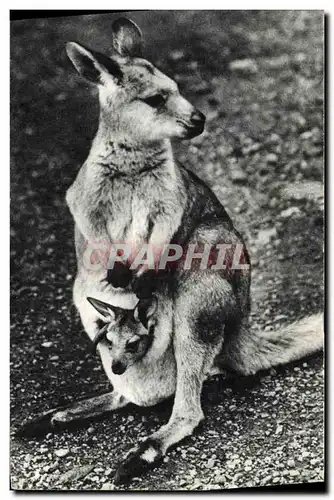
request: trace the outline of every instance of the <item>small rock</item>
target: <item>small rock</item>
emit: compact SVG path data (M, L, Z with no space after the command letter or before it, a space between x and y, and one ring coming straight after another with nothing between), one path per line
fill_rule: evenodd
M225 475L219 473L219 474L215 476L215 481L218 483L225 483L226 479Z
M212 458L211 458L207 461L206 466L206 468L212 468L214 466L215 462L216 461Z
M291 477L295 477L300 475L299 471L297 470L293 470L289 472L289 474Z
M107 482L103 484L100 490L114 490L114 488L115 488L113 484L109 482Z
M295 465L295 461L293 459L289 459L287 463L288 466L290 467L294 467Z
M300 209L297 207L291 207L287 209L282 211L280 214L280 217L285 218L289 218L293 216L294 215L299 216L301 213Z
M60 458L64 457L69 454L69 449L59 449L54 452L56 456L60 457Z
M271 58L267 58L263 61L263 65L268 68L273 69L280 69L288 66L290 61L290 57L287 55L284 55L280 56Z
M53 355L55 356L51 356L50 359L51 361L55 361L59 360L59 356L57 355Z
M266 158L267 163L272 164L276 164L278 161L278 157L275 153L271 153L267 155Z
M88 475L94 469L94 465L87 465L83 466L75 467L67 471L58 477L55 482L57 485L69 483L82 478Z
M236 72L254 74L258 72L258 66L256 62L252 59L238 59L240 60L235 60L231 62L230 61L229 68L230 70Z
M46 348L50 348L53 344L52 342L43 342L41 345Z
M247 176L245 172L240 168L234 166L230 173L232 182L236 183L237 184L245 184L247 181Z
M184 59L185 54L184 51L180 50L175 50L170 53L169 57L172 61L177 62L183 59Z
M265 229L263 229L258 232L257 239L257 243L259 243L261 245L265 245L269 243L271 239L275 238L277 235L277 231L275 227L271 228Z
M304 140L311 139L313 134L312 131L307 131L303 132L300 136L300 138Z

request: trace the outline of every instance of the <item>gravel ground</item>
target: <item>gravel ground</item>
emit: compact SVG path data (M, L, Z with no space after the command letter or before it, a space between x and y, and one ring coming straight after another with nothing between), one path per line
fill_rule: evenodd
M323 309L322 253L323 249L322 66L322 13L297 11L231 12L160 12L131 14L146 35L146 56L177 80L185 95L208 116L206 132L193 141L174 145L178 159L210 184L248 242L253 264L252 317L254 325L269 329ZM108 391L108 384L96 358L92 354L70 297L75 271L73 224L63 197L86 155L98 121L96 91L76 76L65 56L64 42L73 39L103 51L110 45L110 15L89 16L12 22L11 179L11 415L13 432L24 419L68 401ZM207 419L195 435L168 454L161 468L133 481L127 490L203 490L286 485L324 481L323 427L323 362L321 354L292 365L245 379L218 377L206 384L202 400ZM154 431L169 418L171 402L149 410L129 408L77 429L30 440L11 439L11 487L19 489L114 489L112 479L117 463L138 438Z

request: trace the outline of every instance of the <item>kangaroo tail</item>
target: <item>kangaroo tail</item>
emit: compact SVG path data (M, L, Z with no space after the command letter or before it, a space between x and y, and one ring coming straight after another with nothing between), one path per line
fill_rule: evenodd
M260 370L267 369L274 366L288 363L294 361L323 349L324 342L323 323L323 314L318 314L306 317L287 326L274 331L258 332L247 328L243 326L235 339L231 342L227 342L226 350L224 350L224 361L235 370L249 376Z

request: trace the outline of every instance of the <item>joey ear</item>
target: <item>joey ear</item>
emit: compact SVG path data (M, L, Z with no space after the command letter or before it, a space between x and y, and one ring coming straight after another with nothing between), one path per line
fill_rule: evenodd
M96 84L103 84L104 82L103 76L109 75L118 81L123 77L122 72L119 66L115 61L104 55L94 51L90 50L75 42L68 42L66 45L66 52L79 74L90 81Z
M106 321L114 321L116 318L116 311L114 307L109 304L99 300L91 297L87 297L88 302L93 306L105 322Z
M155 297L151 297L148 299L141 299L138 303L136 307L134 312L134 316L136 320L141 322L146 329L149 329L150 324L152 321L157 308L157 300Z
M142 34L138 26L132 21L126 18L120 18L113 22L112 26L113 36L113 48L115 52L124 57L128 56L133 57L139 57L141 54L142 42L141 38Z

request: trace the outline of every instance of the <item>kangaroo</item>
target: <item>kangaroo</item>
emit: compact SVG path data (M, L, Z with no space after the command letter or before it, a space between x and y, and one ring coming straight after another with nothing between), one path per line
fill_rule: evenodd
M171 137L190 138L203 132L205 117L179 94L177 84L144 59L137 57L140 53L140 31L132 22L120 19L113 24L113 57L109 58L73 42L67 43L67 53L79 73L99 87L100 113L99 126L88 157L72 186L67 191L66 200L75 221L77 229L87 242L98 241L120 242L133 251L126 256L129 263L133 261L133 253L145 242L154 250L154 257L157 262L165 244L169 243L180 226L186 203L186 194L181 172L176 169L170 142ZM115 272L107 274L111 284L124 288L132 281L132 274L127 267L115 265ZM145 268L141 266L136 276L141 276ZM140 294L140 281L136 282L136 288Z
M80 314L85 330L99 352L104 369L114 388L111 393L74 404L67 408L52 409L35 422L28 423L23 430L28 433L41 425L52 427L120 408L130 402L143 406L153 405L174 394L173 410L168 423L131 450L117 469L115 482L125 482L132 476L157 465L169 448L191 434L204 417L201 405L202 384L209 374L220 372L223 367L228 367L243 375L251 375L260 370L295 360L321 349L323 345L322 314L311 316L278 331L263 333L249 328L250 296L250 260L244 241L216 196L201 180L174 160L170 138L189 139L203 132L204 118L179 93L176 83L140 56L141 35L137 25L126 19L119 19L113 26L113 52L109 58L72 42L67 46L68 53L78 72L98 86L101 110L99 127L87 160L67 193L67 201L75 222L75 242L78 270L73 291L74 302ZM191 267L185 265L187 258L178 260L172 273L163 277L147 292L155 278L144 266L132 273L124 264L121 271L108 273L103 266L92 269L84 264L87 244L100 239L109 243L126 242L133 249L144 243L152 244L160 256L165 243L175 242L190 253ZM240 247L238 266L233 266L235 250ZM225 244L230 248L222 257L220 250ZM126 257L131 264L135 260L131 251ZM227 264L217 266L219 258Z

